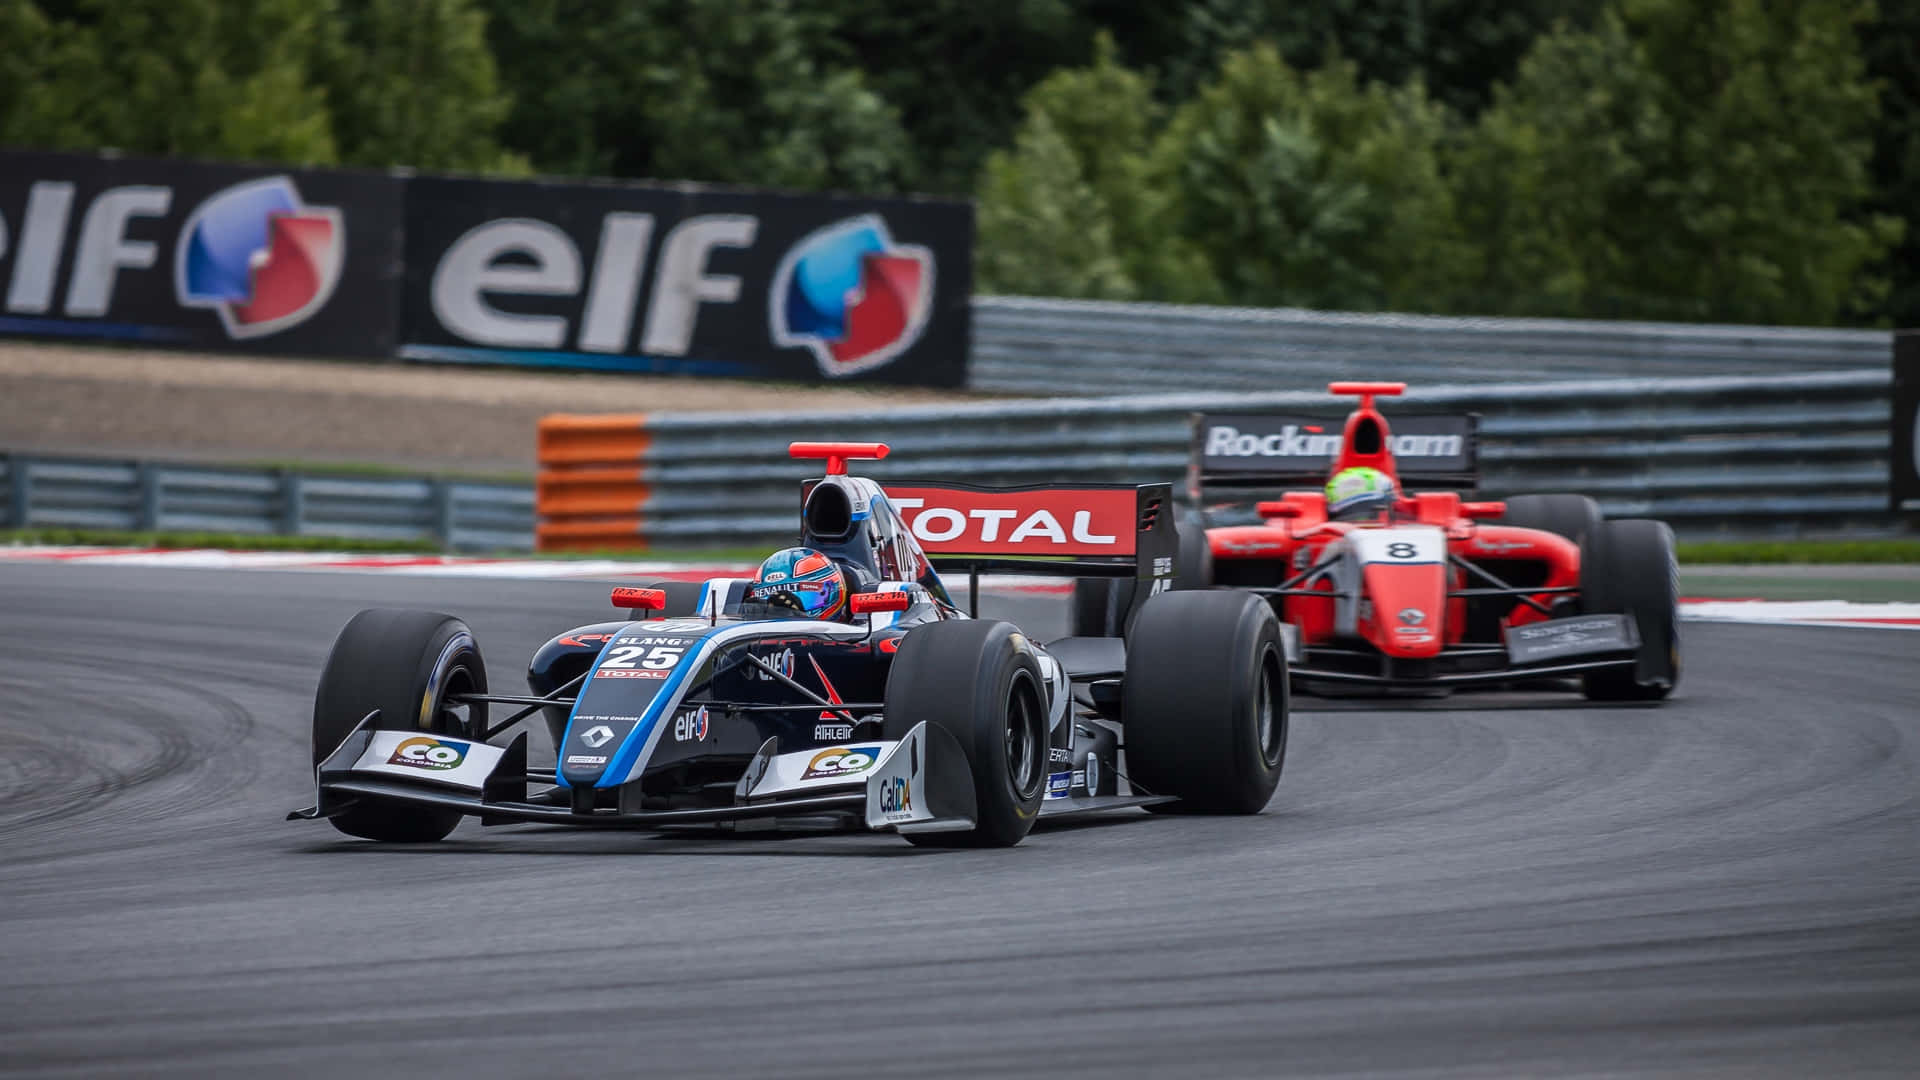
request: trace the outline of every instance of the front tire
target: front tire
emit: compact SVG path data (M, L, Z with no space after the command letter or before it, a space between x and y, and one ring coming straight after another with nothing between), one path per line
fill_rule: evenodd
M471 632L462 621L440 613L398 609L367 609L356 615L340 633L324 667L316 694L312 730L312 756L317 768L371 711L380 710L374 724L378 730L427 732L478 741L486 728L486 706L454 706L447 699L460 693L486 693L487 681L484 664ZM460 813L387 800L362 799L352 809L328 819L336 829L351 836L387 842L432 842L445 838L459 822Z
M1047 780L1049 739L1045 685L1032 646L1008 623L983 620L956 620L920 625L906 634L889 672L883 736L898 741L921 721L937 724L953 735L965 754L975 790L976 826L967 832L903 833L908 842L929 847L1005 847L1020 843L1037 819Z
M1597 552L1583 552L1581 600L1583 610L1592 613L1621 613L1633 617L1641 642L1634 666L1591 671L1582 676L1585 697L1598 701L1654 701L1666 698L1679 683L1680 663L1677 617L1678 573L1673 534L1665 523L1647 518L1607 522Z
M1271 799L1284 765L1288 728L1288 674L1277 620L1267 602L1247 592L1219 591L1160 594L1143 606L1128 648L1121 716L1127 778L1149 794L1178 796L1181 802L1148 807L1156 811L1258 814Z

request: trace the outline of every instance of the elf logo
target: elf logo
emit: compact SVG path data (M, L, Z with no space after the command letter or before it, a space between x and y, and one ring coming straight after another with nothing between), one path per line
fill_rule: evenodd
M214 310L230 339L250 339L273 334L303 323L324 307L337 285L344 260L344 224L338 208L305 205L291 178L283 175L240 183L216 193L201 203L187 219L175 248L175 292L182 306Z
M214 193L193 209L177 237L172 255L175 299L184 307L214 310L231 339L256 338L298 326L324 307L338 282L344 261L344 226L339 209L307 205L288 175L247 180ZM0 259L10 259L3 302L7 314L88 320L109 317L122 273L149 270L161 261L160 244L150 237L174 209L174 188L160 183L109 187L78 206L78 184L63 179L33 182L13 236L0 217ZM69 332L129 337L128 327L102 324ZM55 307L63 266L66 270L64 302ZM69 246L70 227L78 218L77 234Z
M869 214L843 220L812 232L793 245L779 263L769 293L770 336L777 347L808 347L825 377L840 378L886 365L919 340L931 311L936 260L925 246L895 244L882 216Z

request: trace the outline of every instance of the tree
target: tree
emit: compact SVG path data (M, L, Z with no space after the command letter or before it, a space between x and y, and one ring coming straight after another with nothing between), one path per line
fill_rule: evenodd
M1436 100L1469 117L1488 103L1493 86L1510 77L1530 44L1560 20L1588 26L1603 0L1320 0L1314 4L1287 0L1194 0L1178 5L1121 0L1085 0L1086 17L1114 31L1129 62L1160 70L1164 95L1175 102L1190 97L1230 53L1263 41L1271 43L1290 66L1308 72L1339 56L1354 62L1362 81L1398 85L1418 79Z
M1169 199L1152 174L1153 145L1163 118L1148 78L1119 64L1111 38L1100 36L1092 66L1055 72L1024 97L1025 118L1013 151L990 155L979 191L979 256L984 290L1095 298L1209 299L1214 295L1207 269L1191 246L1169 231Z
M1008 145L1023 116L1023 96L1055 70L1085 65L1091 57L1094 26L1076 11L1076 0L920 0L906 5L893 0L812 0L825 26L825 48L835 61L860 68L873 91L897 110L910 146L912 187L930 193L965 194L972 189L988 151Z
M488 35L516 100L501 138L543 172L703 180L811 188L893 189L909 171L911 152L894 108L868 88L858 69L831 66L830 20L786 0L744 5L728 0L585 0L563 6L555 0L486 0L492 18Z
M11 0L8 30L21 30L37 43L25 65L9 64L14 79L27 68L24 90L0 103L0 135L11 142L60 148L115 147L129 152L201 155L308 163L332 162L336 155L324 94L310 81L308 66L313 41L325 34L334 10L330 0L266 0L245 4L216 0L78 0L53 17L21 0Z
M1471 253L1460 238L1449 189L1440 172L1440 150L1448 129L1447 114L1413 84L1401 89L1360 85L1354 64L1338 59L1305 76L1285 63L1274 48L1265 44L1227 56L1217 77L1177 111L1156 148L1156 175L1173 200L1172 229L1199 247L1226 301L1250 305L1278 304L1355 310L1406 309L1443 310L1451 283L1462 277Z
M1882 122L1877 126L1872 170L1876 192L1871 205L1873 213L1904 219L1904 237L1876 269L1889 280L1890 290L1882 310L1862 312L1866 318L1902 327L1920 326L1920 50L1914 46L1920 39L1920 5L1899 0L1884 0L1877 20L1863 20L1858 26L1869 74L1879 83Z
M1462 200L1473 232L1489 244L1478 305L1486 309L1580 315L1823 324L1875 300L1881 286L1864 271L1898 236L1898 222L1864 212L1876 101L1852 36L1863 9L1822 0L1764 4L1759 0L1623 0L1592 32L1560 31L1543 39L1523 64L1511 92L1500 93L1461 158Z
M494 60L485 38L485 17L466 0L340 0L339 18L315 44L317 72L326 91L341 162L359 165L520 172L526 165L503 152L492 135L507 114L511 101L498 85Z

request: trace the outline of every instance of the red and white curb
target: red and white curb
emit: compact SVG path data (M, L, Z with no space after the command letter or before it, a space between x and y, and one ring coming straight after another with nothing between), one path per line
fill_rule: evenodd
M460 556L77 547L17 546L0 548L0 561L34 561L94 565L256 571L384 572L436 576L517 579L638 578L699 581L712 577L747 576L756 568L748 564L702 564L653 560L492 558ZM1920 604L1888 602L1729 600L1684 598L1680 614L1687 620L1772 624L1920 629ZM1072 584L1053 577L994 576L983 580L983 591L1066 595Z
M0 561L46 562L83 565L194 569L398 573L434 576L515 579L635 578L699 581L714 577L749 577L757 567L753 564L708 564L638 559L529 559L428 555L386 555L378 554L36 546L0 547ZM983 591L1066 594L1072 585L1057 578L995 575L982 581Z
M1920 630L1920 604L1893 602L1805 601L1775 601L1751 599L1721 600L1682 600L1681 611L1683 618L1702 621L1880 628Z

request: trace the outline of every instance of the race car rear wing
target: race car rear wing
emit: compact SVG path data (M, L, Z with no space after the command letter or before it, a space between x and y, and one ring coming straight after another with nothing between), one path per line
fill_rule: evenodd
M1170 483L1133 486L1090 484L1065 487L1033 486L994 488L965 485L884 486L885 493L937 570L963 570L973 578L984 572L1073 577L1093 576L1136 577L1149 594L1171 588L1178 547Z
M1153 577L1154 559L1171 559L1179 550L1179 540L1173 531L1172 484L1085 484L986 489L972 484L884 484L887 497L936 567L993 567L1021 573L1055 573L1096 577Z
M1294 414L1197 414L1193 414L1187 487L1193 502L1286 489L1318 489L1324 485L1341 447L1342 419ZM1478 413L1446 415L1395 415L1389 418L1393 456L1403 488L1471 491L1476 486Z
M1135 577L1144 585L1143 596L1171 589L1179 547L1175 530L1171 484L986 487L963 484L927 485L887 485L848 475L849 460L884 460L891 449L882 443L795 442L788 447L792 458L825 460L826 479L805 482L802 493L803 540L831 554L861 533L857 522L869 511L864 500L871 493L874 513L880 510L881 495L935 570L963 570L969 574L977 608L979 574L996 572L1034 575ZM816 500L816 487L831 482L833 489L855 491L863 502L856 508L846 499Z

